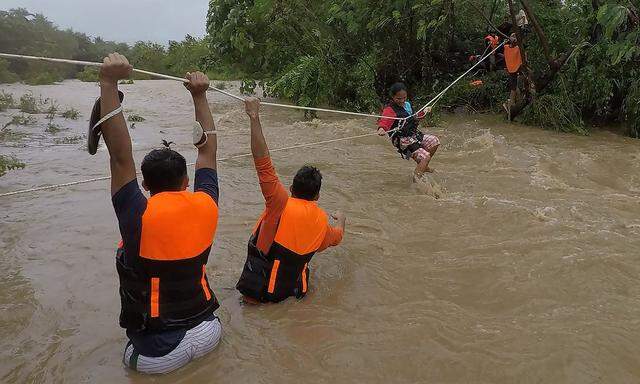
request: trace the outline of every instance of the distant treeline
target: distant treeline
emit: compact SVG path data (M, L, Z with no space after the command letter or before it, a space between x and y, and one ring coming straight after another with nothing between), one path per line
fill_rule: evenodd
M31 13L25 9L20 8L7 11L0 11L0 52L99 62L109 53L116 52L126 55L135 67L152 71L179 76L188 71L207 68L208 52L206 39L200 39L187 35L182 42L170 41L168 47L152 42L138 42L132 45L110 41L106 41L99 37L92 38L83 33L76 32L70 29L61 30L43 15ZM54 64L29 61L5 60L0 59L0 83L8 83L20 81L34 85L48 84L65 79L78 78L85 81L97 81L97 69L63 64ZM229 78L228 72L217 71L211 75L216 78Z

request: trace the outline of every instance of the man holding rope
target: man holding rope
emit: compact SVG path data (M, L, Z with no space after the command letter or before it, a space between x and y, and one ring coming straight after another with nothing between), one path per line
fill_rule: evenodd
M114 53L105 58L100 71L101 97L96 103L92 117L92 135L103 134L110 156L112 202L118 219L122 239L116 255L116 266L120 281L121 310L120 325L127 330L128 341L124 353L124 365L140 372L153 374L170 372L213 350L221 339L221 324L214 311L220 306L209 285L205 268L216 231L218 215L218 183L216 167L217 144L214 123L206 97L209 81L203 73L186 74L189 82L185 84L193 99L197 124L194 130L194 143L198 149L193 193L186 191L189 184L185 157L168 148L154 150L145 156L141 166L143 178L142 185L152 196L148 199L144 196L137 182L131 141L120 103L123 96L118 90L118 81L129 77L133 68L124 56Z
M308 291L309 273L309 264L314 254L332 246L336 246L342 241L346 220L345 215L339 212L331 216L338 222L336 227L329 225L327 214L317 204L320 194L322 176L319 170L311 166L304 166L297 171L290 188L290 197L278 177L272 164L268 148L263 134L259 116L260 101L256 98L250 98L245 101L246 112L250 118L251 148L260 185L265 201L265 209L258 221L249 240L247 257L243 271L236 287L243 295L246 302L254 304L270 302L280 302L292 296L302 299Z

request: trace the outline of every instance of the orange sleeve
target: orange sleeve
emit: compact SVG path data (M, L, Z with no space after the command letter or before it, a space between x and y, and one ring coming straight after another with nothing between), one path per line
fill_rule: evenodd
M318 251L320 252L330 247L336 246L340 244L343 238L343 229L336 227L331 227L329 224L327 232L323 241Z
M264 253L268 252L274 240L276 233L279 219L288 201L288 194L278 177L269 156L257 159L254 159L254 161L260 184L261 190L265 200L265 210L262 216L260 231L257 241L257 246L260 251Z

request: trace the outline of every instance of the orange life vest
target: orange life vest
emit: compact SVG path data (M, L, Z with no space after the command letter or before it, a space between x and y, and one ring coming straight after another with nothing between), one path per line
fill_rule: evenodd
M522 59L519 47L518 46L512 47L507 43L504 47L504 54L506 66L509 73L516 73L520 68L522 64Z
M247 259L241 276L236 287L242 294L262 302L279 302L291 296L301 298L305 296L308 289L309 273L308 264L323 242L328 229L328 218L325 212L318 206L316 202L290 197L280 218L274 241L267 255L260 251L256 245L260 229L260 221L249 241Z
M123 244L119 247L116 263L120 281L121 308L120 325L129 330L164 330L178 328L187 328L197 325L212 314L220 306L209 285L205 268L217 227L218 211L217 205L210 196L203 192L185 192L165 192L154 195L148 200L146 209L142 217L139 257L127 257L127 264L124 263L124 249Z

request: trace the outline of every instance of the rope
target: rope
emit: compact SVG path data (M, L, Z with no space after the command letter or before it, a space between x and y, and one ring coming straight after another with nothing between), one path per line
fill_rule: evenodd
M410 116L402 118L370 114L337 110L284 104L268 102L261 102L261 105L283 108L311 111L332 113L363 117L368 117L404 121L417 116L430 106L434 105L449 89L486 59L488 55L481 59L473 66L415 113ZM42 57L23 55L0 53L0 57L16 59L21 59L80 65L98 67L102 66L102 63L65 59ZM189 81L187 79L148 71L134 68L134 72L140 73L159 78L177 81L184 83ZM236 95L210 85L210 89L240 101L245 101L243 97ZM504 41L501 45L494 49L491 53L493 53L505 43Z
M381 118L397 120L405 120L409 118L390 117L386 116L362 113L328 109L320 108L308 107L268 102L261 102L261 105L283 108L332 113L341 114L364 117ZM2 53L0 53L0 57L16 59L22 59L58 63L62 63L89 66L98 67L102 66L102 63L65 59L41 57ZM178 81L183 83L188 81L187 79L158 73L148 71L134 68L133 71L139 73L163 79ZM215 91L240 101L246 100L242 97L220 89L210 85L210 88Z
M111 175L83 180L65 183L31 188L4 193L0 194L0 197L5 197L24 194L28 193L54 189L84 184L111 179ZM269 152L279 152L299 148L309 147L354 139L377 135L377 133L367 133L369 134L364 134L315 142L295 145L273 149ZM218 162L222 162L230 160L252 156L252 152L243 154L235 155L223 158L217 159ZM196 164L194 162L186 164L188 166L192 166ZM137 175L142 174L138 170ZM391 132L397 130L397 129L388 131Z
M501 47L506 42L503 42L489 54L480 59L478 62L438 94L425 105L412 115L404 118L391 117L327 109L306 107L273 103L261 102L261 104L278 107L344 114L357 116L401 120L400 127L403 127L405 121L413 117L417 116L429 107L435 104L446 92L487 58ZM59 184L38 187L14 191L0 194L0 197L5 197L39 191L48 190L100 181L111 179L110 175L96 178ZM100 67L101 63L52 58L19 55L0 53L0 57L13 58L82 65ZM270 152L276 152L319 145L326 144L377 135L377 133L370 133L334 139L296 145L274 149ZM183 82L188 82L187 79L142 70L134 69L135 72L141 73L161 78ZM241 97L217 88L211 87L214 90L238 100L243 101L245 100ZM250 153L218 159L220 162L238 158L247 157L253 155ZM393 132L399 130L399 128L387 132ZM189 163L188 166L192 166L196 163Z

